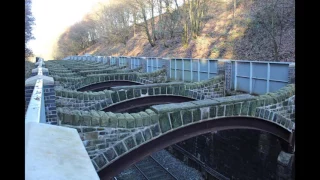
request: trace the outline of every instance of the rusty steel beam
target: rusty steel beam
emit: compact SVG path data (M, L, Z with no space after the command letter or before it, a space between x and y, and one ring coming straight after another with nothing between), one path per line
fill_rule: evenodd
M127 111L132 109L146 106L150 106L154 105L172 103L179 103L183 102L194 101L195 99L187 97L172 95L158 95L154 96L146 96L132 99L117 103L107 107L102 111L109 112L114 112L118 113L127 112Z
M91 91L95 92L102 91L106 89L110 89L110 87L121 86L138 85L143 85L140 83L130 81L122 80L118 80L116 81L110 81L99 83L94 84L90 85L77 89L77 91L81 91L82 92L87 91Z

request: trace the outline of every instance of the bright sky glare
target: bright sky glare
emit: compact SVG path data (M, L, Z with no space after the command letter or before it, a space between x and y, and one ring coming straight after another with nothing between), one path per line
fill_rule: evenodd
M36 39L29 42L29 46L33 51L36 56L40 56L46 60L53 59L52 54L53 46L60 34L69 26L82 19L83 16L90 11L97 2L101 2L106 0L32 0L32 12L35 19L35 25L33 28L33 34Z

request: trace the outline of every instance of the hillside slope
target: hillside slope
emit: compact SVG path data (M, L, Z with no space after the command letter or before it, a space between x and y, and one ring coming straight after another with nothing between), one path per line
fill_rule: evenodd
M119 56L162 57L207 58L234 59L259 60L275 60L273 42L267 31L255 24L253 24L256 20L249 9L256 5L249 3L253 1L241 1L240 0L233 19L233 6L232 1L228 3L221 3L217 7L217 3L213 4L208 4L209 7L208 18L203 27L199 36L195 39L190 40L188 46L182 44L181 36L169 40L158 40L155 47L151 47L143 32L138 33L129 39L126 45L122 44L106 44L103 42L98 42L78 54L81 55L87 53L95 55L108 56ZM279 53L279 60L284 61L294 61L295 41L295 30L293 24L281 32L280 43L278 43ZM164 41L166 45L164 47Z

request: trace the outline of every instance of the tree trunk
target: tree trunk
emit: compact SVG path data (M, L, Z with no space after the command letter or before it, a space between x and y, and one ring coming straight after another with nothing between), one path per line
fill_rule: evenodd
M155 45L155 44L152 37L151 36L149 32L147 19L146 18L146 13L144 8L142 7L141 6L142 12L142 13L145 25L145 27L144 25L147 36L149 42L152 47L156 46Z
M279 51L277 43L275 39L273 39L274 51L274 55L275 61L279 61Z
M233 20L235 18L235 14L236 6L236 0L234 0L233 13Z
M158 29L158 33L160 38L163 38L163 32L162 28L163 30L163 26L162 11L162 0L159 0L159 8L158 12L159 14Z
M191 29L191 37L193 37L194 33L194 23L193 12L192 7L193 9L192 5L193 7L192 3L193 5L193 0L189 1L189 14Z
M157 39L155 30L155 26L154 13L154 4L153 0L150 0L151 2L150 1L151 5L151 17L152 15L151 20L151 25L152 33L153 41L156 41Z
M133 23L134 21L133 26L133 34L134 32L133 36L135 37L136 33L136 19L137 21L136 17L136 13L134 10L133 15Z

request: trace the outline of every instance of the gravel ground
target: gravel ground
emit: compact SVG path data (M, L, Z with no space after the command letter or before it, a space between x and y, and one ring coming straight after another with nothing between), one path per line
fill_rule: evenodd
M151 156L154 158L163 166L170 172L179 180L204 180L204 178L202 177L200 172L195 169L190 167L186 165L181 161L175 158L175 157L165 150L161 150L161 151L155 153ZM131 180L133 179L138 180L143 179L140 175L139 177L137 170L131 166L131 167L125 170L119 174L116 178L119 180Z
M117 180L143 180L145 179L141 173L133 166L130 166L130 167L122 172L117 176L116 175Z
M204 178L202 177L200 172L195 169L188 166L178 159L175 158L175 157L165 150L162 150L158 152L153 154L152 156L162 165L178 179L181 180L204 180Z

